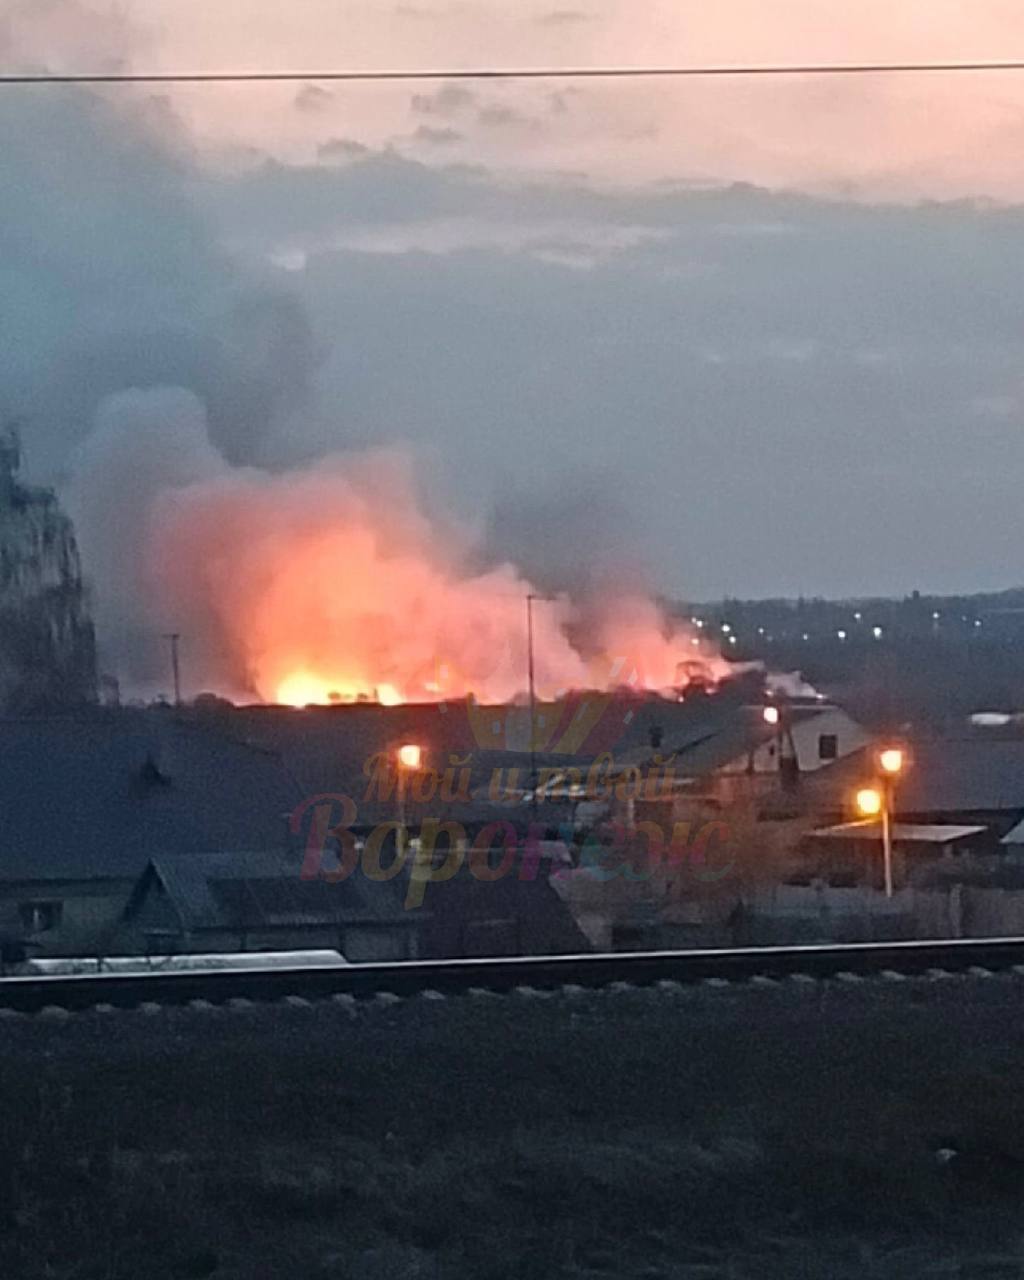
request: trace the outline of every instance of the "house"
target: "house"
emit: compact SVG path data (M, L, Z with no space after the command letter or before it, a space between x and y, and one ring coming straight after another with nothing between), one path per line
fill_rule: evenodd
M374 882L358 873L336 883L322 878L303 878L299 858L282 858L279 852L246 852L160 856L151 860L130 895L115 941L118 953L154 955L167 954L337 949L349 962L415 960L420 919L405 910L394 882Z
M724 798L742 789L737 780L757 779L757 790L763 791L777 780L782 769L780 759L794 758L800 775L812 774L867 747L873 736L839 707L815 700L789 703L784 709L767 704L767 711L781 717L788 734L782 731L779 720L766 720L766 704L739 706L720 719L699 726L687 736L667 738L660 750L661 756L671 755L676 779L695 789L697 785Z
M984 825L998 840L1024 820L1024 737L913 737L908 744L908 764L900 777L894 795L895 812L899 820L923 824ZM834 823L850 813L854 793L877 777L877 766L866 748L807 779L804 790L808 808L821 819L831 818Z
M97 709L54 718L0 720L0 938L25 942L37 955L73 955L107 950L132 889L151 860L157 856L254 849L285 857L289 847L288 819L302 793L274 755L230 740L217 732L181 720L170 710Z
M424 958L573 954L590 950L589 942L553 881L573 863L567 839L571 830L557 824L564 811L553 806L540 806L536 812L526 803L499 806L473 802L447 806L409 805L405 814L411 854L401 872L393 881L419 925L419 954ZM358 847L364 848L371 835L381 844L380 861L389 866L394 855L394 809L377 811L377 828L368 823L355 829ZM441 875L410 896L410 879L425 869L421 845L427 820L437 834L431 864Z

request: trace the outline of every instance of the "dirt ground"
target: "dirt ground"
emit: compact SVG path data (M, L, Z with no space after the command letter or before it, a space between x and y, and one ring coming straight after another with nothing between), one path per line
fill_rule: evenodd
M953 1277L993 1280L1024 1275L1024 978L1000 977L632 991L376 1002L138 1011L0 1018L0 1276L66 1280L279 1280L598 1277L674 1277L706 1280Z

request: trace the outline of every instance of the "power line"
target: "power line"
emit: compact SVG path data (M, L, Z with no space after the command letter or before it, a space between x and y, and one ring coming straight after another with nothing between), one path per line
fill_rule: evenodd
M339 70L214 72L0 73L0 86L65 85L200 84L316 82L395 82L519 80L588 80L734 78L805 76L862 76L1017 72L1024 71L1024 60L887 63L736 65L418 70Z

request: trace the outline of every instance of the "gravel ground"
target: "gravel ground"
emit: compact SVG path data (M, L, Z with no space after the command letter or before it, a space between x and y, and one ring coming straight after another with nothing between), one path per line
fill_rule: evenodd
M807 983L428 999L100 1012L0 1018L0 1275L76 1280L408 1278L685 1277L734 1280L809 1277L1024 1277L1024 978L1010 977Z

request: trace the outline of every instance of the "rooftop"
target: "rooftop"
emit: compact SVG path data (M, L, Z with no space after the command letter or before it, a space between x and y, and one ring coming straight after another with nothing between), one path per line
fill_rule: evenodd
M892 828L893 842L925 844L949 844L986 833L987 827L980 825L934 824L920 824L895 822ZM827 839L870 840L882 841L882 824L872 819L845 823L813 831L811 835L816 838Z
M275 754L243 744L209 728L181 720L171 711L95 711L61 717L0 721L0 879L72 879L80 876L136 879L153 855L245 849L285 850L288 818L303 794Z

